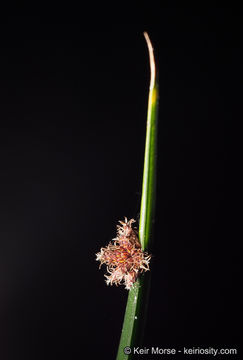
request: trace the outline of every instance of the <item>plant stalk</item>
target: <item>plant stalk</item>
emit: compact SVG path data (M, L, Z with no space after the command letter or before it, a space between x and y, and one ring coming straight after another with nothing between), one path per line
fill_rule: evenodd
M156 70L153 50L151 42L147 33L145 31L144 35L148 48L149 53L151 77L150 80L148 104L146 136L144 163L142 191L139 230L139 240L144 251L151 251L152 235L152 230L154 219L155 204L156 176L157 127L158 107L158 81L156 75ZM133 358L133 348L142 345L149 296L150 280L150 272L139 277L129 292L124 319L122 331L116 360L129 360Z

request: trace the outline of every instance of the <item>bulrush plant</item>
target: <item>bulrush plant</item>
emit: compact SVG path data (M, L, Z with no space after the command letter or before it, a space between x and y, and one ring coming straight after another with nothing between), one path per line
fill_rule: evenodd
M123 360L132 359L135 354L134 351L135 347L142 346L143 336L145 325L147 307L149 298L150 278L150 269L152 234L154 218L156 181L156 159L158 118L158 82L152 45L148 35L145 31L144 35L148 48L151 76L150 81L148 102L146 135L143 176L142 193L140 212L140 219L138 232L134 225L136 220L126 218L117 225L117 236L107 246L102 248L96 255L96 260L102 264L106 265L107 273L105 276L107 285L123 285L129 291L124 319L116 360Z

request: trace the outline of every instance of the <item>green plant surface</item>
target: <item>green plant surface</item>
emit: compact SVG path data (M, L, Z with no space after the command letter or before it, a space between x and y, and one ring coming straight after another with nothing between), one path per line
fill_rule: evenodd
M159 94L153 50L148 34L144 33L149 52L151 76L150 82L148 103L147 122L144 164L142 194L140 212L139 235L139 240L144 251L151 251L152 232L154 216L155 202L156 178L156 158L157 136L158 120L157 122L158 112L158 96ZM149 295L150 279L150 271L139 277L129 292L121 335L116 360L129 360L133 358L133 347L137 347L142 345L142 341L146 317L146 313ZM131 348L131 354L125 354L124 350L127 346Z

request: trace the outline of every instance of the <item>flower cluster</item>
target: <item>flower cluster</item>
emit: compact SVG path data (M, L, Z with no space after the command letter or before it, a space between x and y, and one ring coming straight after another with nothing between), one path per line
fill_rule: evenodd
M134 219L128 221L125 217L125 222L119 221L120 225L117 226L117 237L104 248L101 248L100 252L96 254L96 260L102 264L106 264L109 275L105 275L107 285L117 285L124 284L126 289L129 290L141 272L149 270L149 264L151 256L142 251L137 232L133 227Z

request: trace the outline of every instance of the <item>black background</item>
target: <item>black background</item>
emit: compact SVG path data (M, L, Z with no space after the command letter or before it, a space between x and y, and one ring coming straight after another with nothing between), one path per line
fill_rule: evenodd
M227 176L228 150L230 140L229 129L239 109L240 17L237 10L227 8L193 9L161 8L147 21L146 9L132 22L85 28L74 10L67 14L42 16L37 13L31 15L5 14L1 27L0 74L0 180L0 356L1 360L18 359L81 359L88 350L89 358L114 359L119 340L127 296L125 288L107 287L104 282L104 270L99 270L94 255L114 237L117 221L125 216L139 218L149 78L148 54L142 31L147 30L154 45L160 81L160 96L157 203L151 296L144 345L151 346L182 348L186 346L217 347L239 347L239 263L238 238L232 235L232 211L234 204Z

